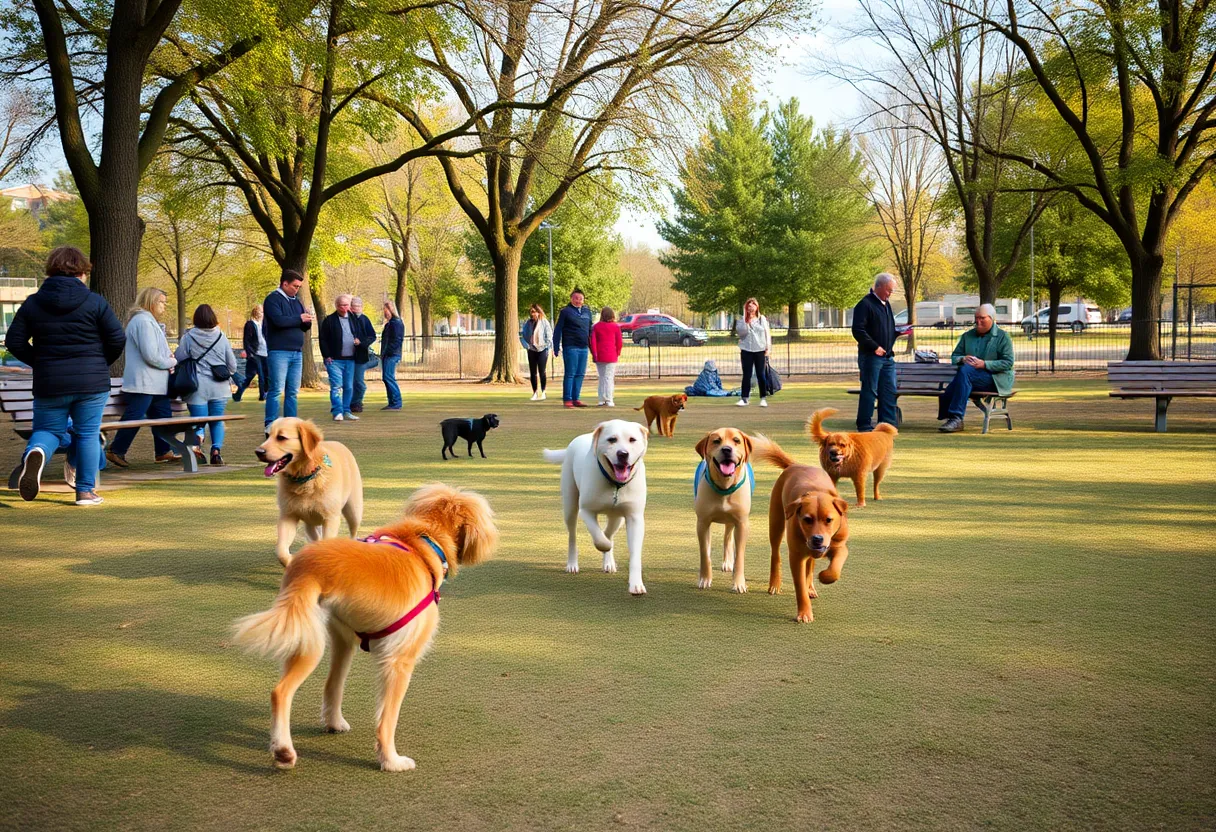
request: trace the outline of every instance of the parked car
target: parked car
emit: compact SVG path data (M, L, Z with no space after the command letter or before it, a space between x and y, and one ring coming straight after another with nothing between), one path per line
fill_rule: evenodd
M1072 302L1057 306L1057 328L1068 328L1075 333L1080 333L1090 325L1102 323L1101 310L1097 306L1084 302ZM1049 329L1050 307L1043 307L1035 317L1028 316L1021 321L1022 330L1028 335L1038 331L1043 331Z
M905 309L894 315L896 337L901 337L907 335L914 328L908 324L908 310Z
M662 323L670 323L681 327L686 326L681 322L672 316L660 313L637 313L623 316L617 322L623 332L628 333L642 327Z
M665 321L658 323L650 324L632 331L630 335L633 342L642 347L669 345L697 346L706 344L708 340L708 335L706 331L689 327L682 324Z
M1120 313L1116 320L1117 323L1130 323L1132 319L1132 309L1129 307Z

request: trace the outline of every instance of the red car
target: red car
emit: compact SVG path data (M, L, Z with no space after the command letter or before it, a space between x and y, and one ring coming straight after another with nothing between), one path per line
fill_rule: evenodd
M648 326L660 323L672 323L682 327L685 325L672 316L659 313L637 313L623 316L617 321L623 333L627 333L644 326Z

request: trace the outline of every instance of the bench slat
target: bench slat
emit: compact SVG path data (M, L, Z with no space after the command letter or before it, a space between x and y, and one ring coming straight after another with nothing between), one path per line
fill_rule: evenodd
M1110 397L1124 398L1135 398L1190 397L1216 397L1216 390L1187 390L1183 391L1177 390L1125 390L1114 390L1109 393Z
M102 431L118 430L130 427L138 428L145 427L179 425L198 425L226 421L244 420L246 415L223 415L225 416L183 417L168 419L155 419L133 420L125 422L119 421L104 423L101 427Z

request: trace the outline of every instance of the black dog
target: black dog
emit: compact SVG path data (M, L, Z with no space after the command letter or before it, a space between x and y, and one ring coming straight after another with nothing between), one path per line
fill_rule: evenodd
M488 431L499 426L499 420L496 414L487 414L480 419L464 418L454 418L446 419L441 422L441 429L443 440L442 458L446 460L449 450L456 459L453 445L459 439L465 439L468 443L468 455L472 458L472 446L476 443L482 458L486 458L482 443Z

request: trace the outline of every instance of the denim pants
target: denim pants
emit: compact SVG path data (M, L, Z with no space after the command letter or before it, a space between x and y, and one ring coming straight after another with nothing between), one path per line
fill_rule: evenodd
M265 398L268 385L267 356L247 355L246 364L246 376L243 382L238 385L236 395L241 396L252 383L255 378L259 378L259 388L261 396Z
M367 388L365 380L365 374L370 362L364 362L362 363L356 363L354 369L353 393L350 404L362 407Z
M282 415L288 417L298 416L298 403L297 398L302 376L303 355L301 351L283 350L270 350L267 357L268 385L264 419L267 426L280 416L279 393L284 395L282 410Z
M158 395L134 393L125 393L126 405L121 421L134 421L146 418L153 419L172 418L172 406L170 398L166 395ZM108 450L123 457L128 452L140 428L125 428L118 430ZM154 434L154 450L156 457L170 452L171 448L167 442Z
M192 416L224 416L227 400L210 400L203 404L187 404L188 410ZM212 449L222 449L225 432L225 422L213 422L209 426L211 431ZM196 432L194 446L201 446L204 436L204 427L200 427Z
M978 369L966 364L960 364L955 377L939 397L939 419L951 417L962 419L965 413L966 406L973 389L991 391L997 389L991 373L985 369Z
M36 448L43 452L45 461L49 462L55 452L60 448L62 435L69 431L67 419L71 418L71 432L75 441L76 489L79 494L94 491L101 454L101 445L98 439L103 414L110 395L108 390L100 393L74 394L51 397L38 397L34 398L32 433L27 443L25 454Z
M401 407L403 403L400 388L395 378L395 371L402 356L390 356L381 358L383 380L387 395L389 407Z
M872 353L859 353L858 360L860 375L860 393L856 424L859 431L870 431L874 428L873 417L875 401L878 405L878 422L897 426L896 387L896 376L894 358L889 354L880 357Z
M582 388L589 356L589 348L565 348L563 363L563 401L567 402L580 400Z
M348 359L334 359L326 363L330 390L331 415L336 416L350 413L350 407L352 403L356 363L352 360Z

